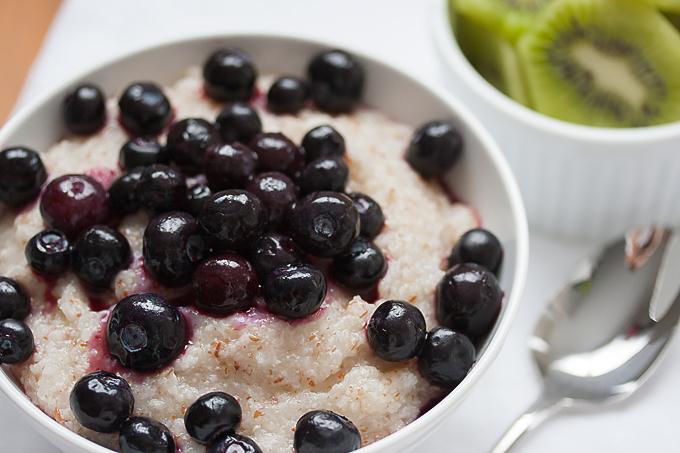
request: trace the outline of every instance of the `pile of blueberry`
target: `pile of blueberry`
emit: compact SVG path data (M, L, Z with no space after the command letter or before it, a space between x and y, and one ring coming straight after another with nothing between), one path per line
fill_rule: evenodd
M14 364L23 362L29 359L35 350L33 334L29 327L23 322L30 312L30 299L24 287L16 280L0 276L0 364Z

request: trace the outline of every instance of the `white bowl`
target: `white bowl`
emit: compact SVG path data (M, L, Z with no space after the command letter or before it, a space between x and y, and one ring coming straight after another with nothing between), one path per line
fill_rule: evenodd
M417 420L394 434L362 449L366 453L408 451L421 441L452 412L489 367L499 352L518 309L526 277L528 261L528 232L524 210L518 188L505 159L491 137L465 107L448 95L434 91L406 75L377 61L362 56L360 52L348 49L358 57L366 69L367 79L364 98L366 103L390 114L393 118L415 126L432 119L450 118L462 132L466 144L464 155L448 177L456 194L479 211L485 227L494 232L502 242L505 250L504 263L500 281L506 296L504 305L494 331L484 345L477 362L465 380L441 402ZM276 36L231 35L202 37L170 43L137 51L95 68L61 86L29 105L12 118L0 132L0 146L26 145L38 150L46 149L62 137L63 131L59 110L62 99L69 88L81 80L100 84L106 93L117 93L132 81L142 79L168 84L180 78L188 66L202 63L208 54L221 46L239 46L250 54L262 72L273 72L302 75L311 56L320 50L329 48L329 44ZM56 422L31 403L5 368L0 373L0 388L40 432L58 447L69 452L105 453L110 451L72 432Z
M472 67L458 46L449 23L449 0L430 0L431 25L436 42L448 68L446 86L475 113L491 133L507 157L520 186L532 229L564 238L594 239L615 237L634 226L655 222L674 225L680 223L680 210L677 206L680 192L680 122L655 127L615 129L584 126L561 121L536 112L514 101L493 87Z

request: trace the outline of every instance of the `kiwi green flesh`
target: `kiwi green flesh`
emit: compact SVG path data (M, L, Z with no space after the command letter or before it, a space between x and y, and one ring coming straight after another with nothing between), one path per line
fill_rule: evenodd
M451 17L455 24L456 38L463 54L482 77L497 89L514 100L528 106L528 98L520 70L515 50L507 40L483 26L464 16L455 14Z
M641 127L680 121L680 35L658 11L646 4L632 0L559 0L545 12L539 27L523 36L518 44L518 54L523 65L528 89L533 107L541 113L570 122L603 127Z
M556 0L451 0L457 12L486 27L499 33L512 44L526 31L532 27L537 17L544 8Z

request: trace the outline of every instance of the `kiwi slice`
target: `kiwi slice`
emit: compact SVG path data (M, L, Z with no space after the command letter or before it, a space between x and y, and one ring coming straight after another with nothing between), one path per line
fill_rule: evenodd
M521 74L515 50L511 44L504 38L472 20L460 15L451 18L455 21L456 38L463 53L478 73L497 89L516 101L528 106L528 98Z
M526 30L531 28L541 11L556 0L455 0L455 7L457 12L502 35L513 45Z
M556 0L544 13L536 29L525 34L518 43L518 50L533 107L540 112L562 120L594 126L611 127L632 127L656 125L680 120L680 34L655 8L637 0Z

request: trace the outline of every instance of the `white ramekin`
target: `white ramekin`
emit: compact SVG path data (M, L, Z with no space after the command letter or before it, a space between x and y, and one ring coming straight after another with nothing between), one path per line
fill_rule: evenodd
M430 0L431 22L435 40L448 68L445 85L475 113L496 140L509 161L520 187L532 229L562 238L587 239L614 237L637 225L658 222L674 225L680 222L680 122L654 127L621 129L589 127L557 120L536 112L514 101L496 89L477 73L462 53L453 35L449 20L449 0Z
M362 449L366 453L405 452L411 450L440 424L458 405L493 362L502 346L518 309L526 277L528 262L528 229L520 193L506 160L493 140L484 128L462 104L447 94L434 91L409 76L349 48L358 57L366 69L367 79L364 98L367 103L385 112L394 118L415 126L432 119L445 118L452 120L463 134L466 146L463 156L448 178L456 195L470 203L478 210L484 225L500 238L506 251L500 283L507 297L494 331L484 345L477 362L463 382L436 406L411 424L391 435ZM252 56L260 71L302 75L311 56L320 50L337 46L290 37L237 34L194 38L142 49L115 59L91 70L44 95L27 106L11 119L0 132L0 146L25 145L44 151L64 134L59 108L66 91L77 82L86 81L98 84L110 95L117 93L133 80L152 80L166 85L180 78L189 65L201 64L209 53L222 46L240 47ZM0 374L0 388L38 430L57 446L67 452L110 453L108 449L95 444L60 425L31 403L5 367Z

